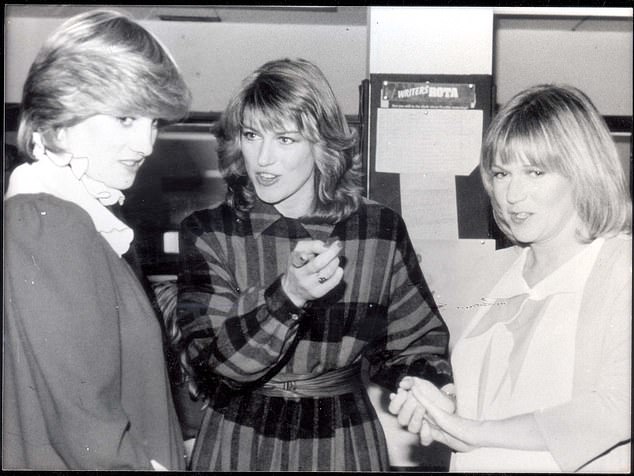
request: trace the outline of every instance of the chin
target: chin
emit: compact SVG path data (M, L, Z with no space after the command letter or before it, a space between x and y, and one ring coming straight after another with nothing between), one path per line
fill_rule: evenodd
M256 193L259 199L263 202L271 205L275 205L281 201L281 197L270 194L264 193L260 193L256 188Z

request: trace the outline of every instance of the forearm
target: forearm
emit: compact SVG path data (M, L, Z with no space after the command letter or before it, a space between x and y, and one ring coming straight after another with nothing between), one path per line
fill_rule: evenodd
M430 381L439 388L453 381L447 350L449 335L444 322L422 301L414 306L415 312L408 315L392 316L386 344L387 349L377 354L378 358L371 358L374 364L371 369L373 381L395 392L400 381L406 376L412 376ZM426 308L428 313L421 317Z
M528 413L500 420L487 420L481 422L475 433L477 446L484 447L492 447L530 451L540 451L547 450L546 442L541 432L538 427L535 417L532 413Z
M193 294L186 291L179 296L180 321L185 323L182 328L185 339L185 348L192 366L199 372L212 372L236 382L250 382L259 379L281 360L292 344L297 334L302 311L290 302L281 289L278 279L266 289L251 288L239 294L229 292L227 287L214 286L214 294L194 304Z

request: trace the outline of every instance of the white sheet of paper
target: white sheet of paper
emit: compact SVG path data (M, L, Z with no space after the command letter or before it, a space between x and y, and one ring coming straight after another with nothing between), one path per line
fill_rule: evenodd
M451 175L404 174L400 175L401 213L411 238L431 240L458 240L458 230L457 207L455 181L455 177Z
M380 108L377 111L377 137L375 170L379 172L409 174L416 173L460 175L467 175L478 165L482 138L483 110L436 109Z

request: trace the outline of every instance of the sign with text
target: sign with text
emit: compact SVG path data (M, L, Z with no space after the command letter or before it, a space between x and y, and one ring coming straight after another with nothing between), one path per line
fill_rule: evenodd
M454 83L420 82L406 82L384 81L382 86L380 107L385 108L440 108L463 109L474 109L476 102L476 86L471 83Z

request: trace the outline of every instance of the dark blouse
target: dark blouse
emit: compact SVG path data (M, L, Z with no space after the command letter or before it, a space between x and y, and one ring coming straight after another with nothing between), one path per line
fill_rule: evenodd
M448 331L439 314L421 271L402 218L388 208L368 201L350 218L336 225L303 224L298 220L284 218L271 206L258 201L248 220L240 220L225 203L215 209L196 212L182 223L178 315L190 362L202 377L207 371L219 375L235 388L260 379L283 360L294 343L292 355L280 370L280 374L318 374L357 362L364 355L372 365L371 376L373 380L393 390L402 376L409 374L424 376L441 386L452 379L447 358ZM281 287L281 276L285 271L289 255L298 240L319 239L329 243L339 239L345 247L341 253L344 272L343 284L321 299L311 302L307 308L299 309L288 299Z
M181 261L177 314L186 353L198 383L210 399L194 449L192 470L385 470L388 466L384 437L375 413L364 391L324 398L287 399L248 391L275 376L276 380L291 380L296 376L315 376L367 360L371 379L395 391L398 381L407 374L425 377L440 386L452 380L447 355L448 331L438 312L422 274L402 219L390 209L373 202L364 202L359 211L336 225L310 224L281 216L274 207L258 201L246 220L240 219L228 205L195 213L183 221L180 236ZM290 254L299 240L342 241L341 262L345 273L341 284L325 296L300 309L289 300L281 286L281 276L285 272Z
M151 469L151 458L172 470L184 469L182 438L172 400L165 362L160 324L141 285L126 262L117 255L97 231L89 215L77 205L46 194L24 194L9 198L5 203L4 317L2 459L3 469L67 470L72 469Z

